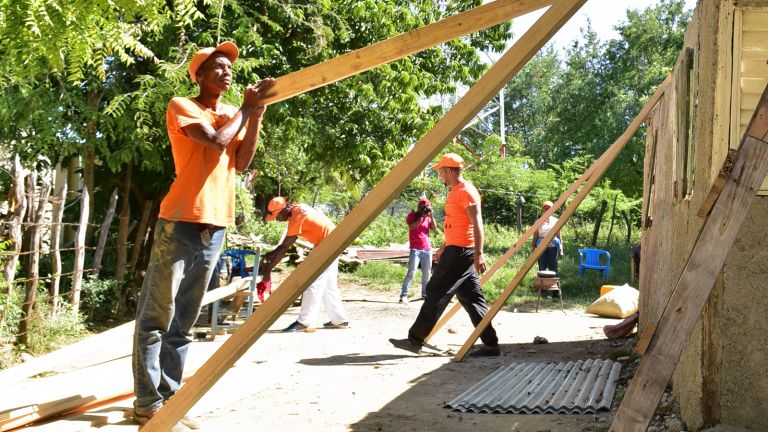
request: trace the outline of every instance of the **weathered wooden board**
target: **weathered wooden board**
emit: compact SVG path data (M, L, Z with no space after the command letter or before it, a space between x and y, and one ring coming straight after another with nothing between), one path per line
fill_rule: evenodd
M553 0L498 0L428 25L318 64L278 78L275 88L276 95L266 100L266 104L272 104L338 81L455 39L504 22L550 5Z
M704 225L689 257L688 261L663 313L636 374L621 404L610 430L614 432L638 432L646 430L678 362L683 348L700 316L739 230L768 171L768 143L763 140L768 129L768 118L765 114L768 107L768 89L766 89L741 144L733 172Z

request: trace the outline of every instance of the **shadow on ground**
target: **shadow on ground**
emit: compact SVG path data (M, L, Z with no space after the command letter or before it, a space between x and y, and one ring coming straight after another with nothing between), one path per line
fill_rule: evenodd
M541 344L514 344L502 345L502 356L493 358L469 358L461 362L452 362L421 376L412 382L410 389L400 395L378 411L369 413L360 421L349 426L348 430L360 432L445 431L489 431L578 432L607 430L608 412L584 415L538 414L525 415L507 414L467 414L449 410L445 405L498 368L515 362L562 362L602 358L613 358L628 353L634 341L627 339L618 341L598 340ZM347 356L336 356L325 359L305 359L306 364L322 365L345 361L354 364L361 362L385 362L390 356L365 356L358 358L354 353ZM456 352L460 347L448 347ZM413 361L420 361L415 355Z

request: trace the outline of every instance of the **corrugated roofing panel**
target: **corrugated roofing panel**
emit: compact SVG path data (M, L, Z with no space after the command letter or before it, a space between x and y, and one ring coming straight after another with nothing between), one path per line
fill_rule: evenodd
M600 410L609 410L622 364L610 360L590 359L575 362L561 363L514 363L500 368L447 404L447 407L463 412L488 413L548 413L575 414L594 413Z

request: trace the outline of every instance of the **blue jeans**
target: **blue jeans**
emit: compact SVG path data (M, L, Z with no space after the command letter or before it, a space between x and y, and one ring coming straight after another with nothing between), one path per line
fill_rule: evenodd
M181 382L185 359L190 341L188 335L200 312L203 297L219 256L226 229L205 224L185 222L175 222L159 219L156 226L151 256L138 300L133 349L133 366L135 400L134 405L137 412L142 413L156 410L178 390Z
M432 250L421 250L411 248L409 256L408 269L407 273L403 282L401 293L401 297L406 297L415 274L418 261L421 265L421 291L422 297L426 297L426 287L431 274L432 258Z

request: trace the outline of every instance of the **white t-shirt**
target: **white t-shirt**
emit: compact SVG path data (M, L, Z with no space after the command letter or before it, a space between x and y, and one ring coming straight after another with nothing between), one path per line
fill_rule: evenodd
M542 224L538 230L538 236L539 240L537 240L537 244L545 237L554 226L559 219L554 216L550 216L547 221ZM549 247L559 247L559 241L556 236L548 246Z

